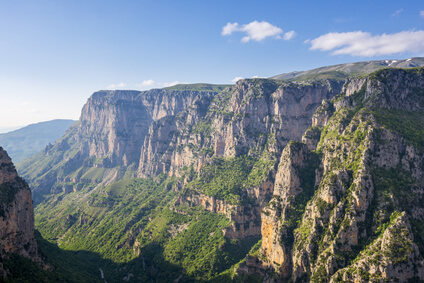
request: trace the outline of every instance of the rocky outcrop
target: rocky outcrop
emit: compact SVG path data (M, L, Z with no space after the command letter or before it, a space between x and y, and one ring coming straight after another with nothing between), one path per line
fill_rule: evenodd
M386 281L395 282L421 281L424 276L424 262L420 254L418 246L414 242L413 233L407 216L405 212L398 214L393 214L389 225L382 234L382 236L378 238L362 252L349 267L341 269L331 277L331 282L349 281L354 282Z
M5 151L0 146L0 242L1 250L0 255L3 260L8 259L8 254L17 254L37 262L41 262L37 250L37 245L34 232L34 216L31 192L25 181L19 177L11 160ZM8 270L4 270L2 263L0 266L0 274L4 277L8 274Z
M149 136L150 127L158 124L163 119L169 119L178 116L180 112L190 109L197 104L201 115L203 105L198 100L207 101L222 88L217 86L215 91L213 88L204 90L188 90L156 89L144 92L136 91L100 91L93 94L82 109L80 120L69 129L61 139L41 153L27 160L21 164L20 171L34 189L34 199L38 202L47 194L62 191L63 184L74 183L74 188L68 191L80 190L84 186L101 183L108 177L107 183L127 177L134 177L141 160L148 156L156 156L147 148L142 150L146 136ZM115 170L114 178L110 180L110 174L102 174L102 168ZM156 172L160 172L159 168Z
M300 220L302 207L306 205L306 200L312 196L315 179L315 165L313 159L315 158L306 145L298 142L290 142L286 147L282 153L275 181L273 197L269 204L261 212L262 225L261 229L262 235L262 241L261 252L267 259L274 269L279 271L282 276L286 278L290 277L292 269L292 247L294 236L293 234L296 223Z
M261 274L267 274L266 268L277 271L280 280L326 282L351 281L355 282L384 281L417 281L424 280L422 255L424 248L422 243L424 180L422 137L418 134L423 116L424 77L421 69L411 70L383 70L364 78L350 82L339 97L329 101L324 101L314 115L312 128L308 129L303 137L304 143L294 147L294 143L287 146L282 154L274 187L274 196L262 212L262 243L260 260L262 268ZM301 182L313 178L310 189L310 195L300 198L305 190ZM311 168L308 175L299 174L299 168ZM295 202L302 198L305 206ZM315 154L315 158L308 160L309 154ZM252 266L253 270L259 269L258 264ZM245 272L253 271L244 265Z

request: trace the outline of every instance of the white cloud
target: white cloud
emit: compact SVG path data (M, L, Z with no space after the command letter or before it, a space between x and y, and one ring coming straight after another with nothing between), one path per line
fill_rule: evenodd
M151 79L147 80L144 80L141 84L141 86L151 86L155 85L155 81Z
M235 83L240 80L244 78L242 77L235 77L235 78L230 81L234 83Z
M285 39L283 40L289 40L296 36L296 33L294 31L290 31L285 33L283 38Z
M145 90L155 88L161 88L174 86L178 84L190 84L187 82L181 82L177 81L171 82L157 82L151 79L147 80L145 80L141 83L140 84L136 84L137 88L141 90Z
M108 89L117 89L122 88L126 86L126 84L122 82L121 82L117 84L112 84L108 86Z
M392 34L373 35L367 32L360 31L339 33L328 33L312 40L305 41L305 43L310 43L311 45L310 50L328 51L333 50L332 55L341 55L362 56L369 57L383 55L388 55L407 52L424 52L424 31L421 30L417 31L403 31L398 33Z
M257 41L261 41L268 37L272 37L278 39L282 39L281 35L284 31L282 29L269 23L265 21L260 22L256 21L244 25L240 25L237 23L227 23L227 25L223 27L221 34L222 36L230 35L234 32L242 32L246 34L240 41L244 43L248 42L252 40Z
M424 17L424 10L422 11L420 11L420 16L423 17Z
M224 36L225 35L229 35L233 32L238 30L239 28L239 24L237 23L227 23L227 25L223 27L222 33L220 33Z
M392 14L392 18L393 17L399 16L403 11L403 8L400 9L395 11L396 12Z
M181 84L181 82L177 81L173 81L175 82L166 83L168 82L163 83L163 87L169 87L177 85L177 84Z

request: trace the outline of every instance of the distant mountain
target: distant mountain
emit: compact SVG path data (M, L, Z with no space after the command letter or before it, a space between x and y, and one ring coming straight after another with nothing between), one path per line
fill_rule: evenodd
M0 134L6 133L17 130L24 127L25 126L15 126L13 127L0 127Z
M306 71L297 71L278 75L271 77L271 79L284 80L293 80L298 81L322 79L329 79L344 80L349 77L356 77L363 76L384 68L403 68L424 67L424 57L417 57L401 60L386 60L368 61L342 64L322 67Z
M15 164L20 162L30 156L39 152L50 143L53 143L64 134L71 124L72 124L76 121L73 120L56 119L56 120L49 121L32 124L17 130L8 133L0 134L0 144L9 154Z

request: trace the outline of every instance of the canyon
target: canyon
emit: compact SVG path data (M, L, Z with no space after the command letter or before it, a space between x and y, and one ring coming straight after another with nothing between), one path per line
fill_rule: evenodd
M104 258L123 265L124 269L101 266L106 278L116 276L130 280L210 280L225 281L258 278L264 282L341 281L366 282L370 280L416 280L424 278L422 255L422 205L423 165L424 81L422 68L401 69L391 68L366 74L341 77L320 72L320 78L268 79L243 79L232 85L183 85L146 91L98 91L91 96L82 110L81 117L55 144L47 146L42 152L20 164L19 171L33 189L37 227L46 239L64 249L95 252Z

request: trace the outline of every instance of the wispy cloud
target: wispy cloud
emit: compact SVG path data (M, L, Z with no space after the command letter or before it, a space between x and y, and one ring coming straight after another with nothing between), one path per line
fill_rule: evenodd
M283 38L285 39L283 40L289 40L296 36L296 33L294 31L290 31L285 33Z
M235 78L230 81L234 83L235 83L240 80L244 78L242 77L235 77Z
M155 88L160 88L173 86L179 84L189 84L186 82L181 82L177 81L171 82L159 82L153 80L153 79L150 79L142 81L142 83L136 85L139 89L144 90Z
M403 11L403 8L400 9L395 11L396 12L392 14L392 17L396 17L400 15Z
M163 83L163 87L169 87L174 86L178 84L182 84L182 83L178 81L174 81L174 82L167 83Z
M421 11L420 12L420 16L424 18L424 10L423 10Z
M369 57L383 55L388 55L407 52L424 52L424 31L420 30L418 31L404 31L393 34L389 34L373 35L367 32L360 31L339 33L328 33L312 40L305 41L305 43L310 43L311 45L310 50L332 51L331 55L341 55L362 56Z
M295 31L290 31L284 34L282 29L269 23L265 21L257 22L259 21L254 21L247 24L241 25L237 23L227 23L223 28L221 34L222 36L226 36L230 35L235 32L241 32L246 35L241 39L241 42L246 43L250 41L261 41L267 38L283 39L283 36L285 40L289 40L295 35Z
M144 80L141 84L141 86L151 86L155 85L155 81L151 79L147 79L149 80Z
M112 84L108 86L108 89L118 89L122 88L126 86L126 84L122 82L121 82L117 84Z
M244 77L238 76L240 77L236 77L230 81L233 83L236 83L240 80L244 79ZM263 77L256 75L255 75L251 77L252 79L257 78L263 78Z

